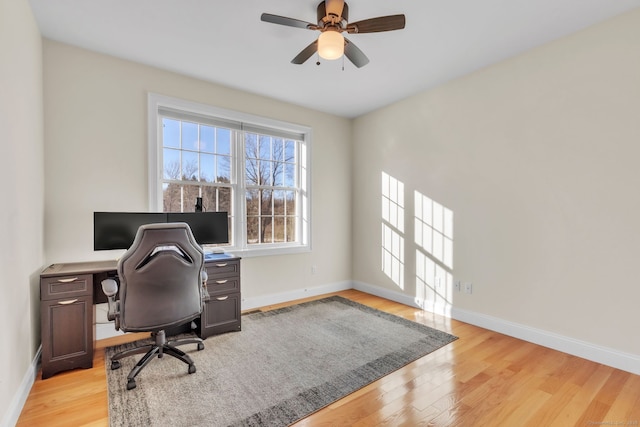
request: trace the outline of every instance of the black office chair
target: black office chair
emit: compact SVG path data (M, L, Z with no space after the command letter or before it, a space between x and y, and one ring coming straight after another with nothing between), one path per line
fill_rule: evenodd
M132 246L128 249L118 262L117 270L120 282L119 293L119 300L115 300L119 286L113 278L102 281L102 288L108 298L109 306L108 318L115 321L115 328L127 332L150 332L155 343L123 351L114 355L111 359L111 370L119 369L121 359L135 354L146 353L128 375L127 390L136 388L135 378L140 372L156 355L160 358L166 353L188 364L188 374L197 372L193 360L176 346L195 342L199 351L205 347L202 339L195 337L166 342L165 329L189 323L199 316L207 296L206 289L206 272L203 267L204 263L204 254L202 249L196 242L187 223L163 223L145 225L139 228Z

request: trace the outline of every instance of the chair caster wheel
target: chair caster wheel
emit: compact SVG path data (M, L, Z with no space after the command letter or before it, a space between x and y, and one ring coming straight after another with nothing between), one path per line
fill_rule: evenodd
M202 343L198 343L197 348L198 351L200 351L204 349L204 344Z
M135 380L131 379L130 379L127 384L127 390L130 390L136 388L136 384Z
M111 370L115 370L120 368L121 366L120 362L118 361L112 361L111 364Z
M195 365L189 365L188 372L190 374L192 374L196 372L196 368Z

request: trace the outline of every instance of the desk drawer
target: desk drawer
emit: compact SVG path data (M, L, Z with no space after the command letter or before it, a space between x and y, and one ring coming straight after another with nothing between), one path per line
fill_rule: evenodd
M93 280L92 275L74 275L72 276L58 276L43 278L41 280L41 300L53 300L87 295L91 295L93 291Z
M227 260L223 260L207 261L205 264L206 270L210 280L214 278L230 276L240 276L240 262L238 259L229 261Z
M238 276L234 277L226 277L228 278L220 277L212 279L210 277L207 282L207 290L211 297L217 295L224 294L235 293L240 291L240 280Z
M206 303L199 321L197 321L198 325L197 331L200 337L204 339L212 335L228 332L241 330L241 299L239 293L236 293L217 298L213 297Z

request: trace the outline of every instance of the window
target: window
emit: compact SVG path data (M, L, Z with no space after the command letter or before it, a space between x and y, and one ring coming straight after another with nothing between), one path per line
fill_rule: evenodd
M151 210L167 212L194 212L197 197L202 198L203 209L209 211L225 211L229 213L229 231L230 243L224 249L250 255L290 253L308 250L310 222L309 213L309 150L310 128L157 95L149 94L149 197Z

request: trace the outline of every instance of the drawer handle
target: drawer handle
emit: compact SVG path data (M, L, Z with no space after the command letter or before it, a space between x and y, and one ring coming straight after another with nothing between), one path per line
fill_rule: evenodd
M224 296L222 297L217 297L216 300L221 301L227 300L228 298L228 296Z
M228 279L223 279L225 280L216 280L216 283L219 284L223 284L228 282Z
M63 305L67 305L72 304L78 301L77 297L76 299L63 301L60 301L59 304Z
M69 283L77 280L79 278L75 277L74 278L60 279L56 280L59 282L64 283Z
M216 267L224 267L228 265L228 263L216 263L216 265L215 263Z

